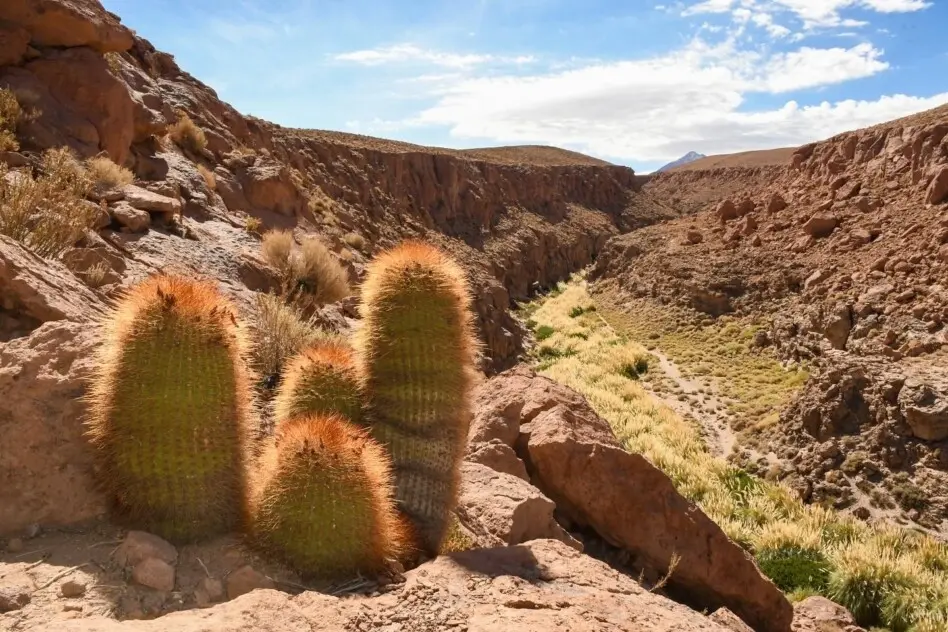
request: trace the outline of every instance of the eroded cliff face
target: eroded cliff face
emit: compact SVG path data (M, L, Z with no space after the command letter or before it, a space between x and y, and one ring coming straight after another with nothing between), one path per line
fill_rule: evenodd
M171 57L139 38L93 0L9 0L0 9L0 87L9 87L35 116L19 125L20 153L5 157L11 163L30 163L43 148L68 145L86 158L103 152L133 170L141 187L180 201L184 216L210 231L220 258L204 264L199 252L151 235L130 240L114 221L102 231L107 245L97 244L102 259L123 261L112 268L122 285L168 263L182 264L235 285L237 292L264 273L245 274L255 244L238 230L251 216L262 221L263 229L280 227L318 234L348 263L355 280L372 254L404 238L421 237L438 242L462 260L471 275L489 372L511 366L522 349L523 328L507 313L512 303L588 264L611 234L664 217L664 209L629 208L637 187L632 170L556 150L506 152L456 152L339 133L287 129L240 113L219 99L214 91L180 69ZM181 148L166 137L183 112L205 133L206 147ZM366 244L356 248L343 241L355 232ZM214 174L213 185L198 172L198 166ZM252 282L260 290L267 284Z

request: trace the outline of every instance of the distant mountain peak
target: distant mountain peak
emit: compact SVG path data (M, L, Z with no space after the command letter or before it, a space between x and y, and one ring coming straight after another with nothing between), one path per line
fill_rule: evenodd
M687 164L706 157L705 155L694 151L691 151L680 158L663 166L656 171L660 172L664 171Z

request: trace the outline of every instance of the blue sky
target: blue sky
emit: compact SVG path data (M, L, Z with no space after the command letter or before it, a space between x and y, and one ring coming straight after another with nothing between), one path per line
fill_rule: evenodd
M105 0L103 4L158 48L174 55L181 67L209 85L241 111L288 126L342 130L426 144L461 148L511 144L551 144L581 151L647 172L691 150L709 154L801 144L850 129L874 124L948 102L947 0L556 0Z

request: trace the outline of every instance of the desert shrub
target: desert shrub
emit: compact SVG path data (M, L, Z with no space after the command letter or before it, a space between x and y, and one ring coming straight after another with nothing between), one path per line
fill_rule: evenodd
M920 487L913 483L907 474L903 472L899 472L893 476L890 482L890 490L893 496L902 509L906 511L912 509L923 510L929 505L929 499L927 494Z
M104 57L111 72L114 76L119 76L122 68L121 57L119 53L110 51L105 53Z
M131 184L134 180L134 176L130 170L118 165L105 155L89 159L86 163L86 167L89 174L95 187L104 190Z
M847 455L840 468L845 473L851 475L858 474L862 469L864 465L868 462L869 456L867 452L861 450L857 450Z
M19 144L16 138L16 133L17 127L23 115L23 110L14 92L9 89L0 89L0 151L15 151L19 149Z
M253 337L252 358L254 368L263 377L270 380L279 375L286 360L300 352L306 346L319 340L333 337L317 326L313 318L307 318L295 307L284 302L280 297L268 294L256 297L253 316L253 325L255 333Z
M569 312L569 318L576 318L580 316L585 313L585 309L581 306L574 306Z
M345 270L325 246L318 239L312 238L305 240L301 246L296 246L291 233L287 231L270 231L264 235L262 249L264 258L281 274L284 297L306 308L335 302L349 295L348 275Z
M882 604L887 595L912 588L913 584L910 577L901 567L897 554L874 539L853 546L840 549L831 561L834 567L829 576L828 587L828 596L838 603L849 609L862 625L882 623Z
M348 274L333 256L325 245L315 238L308 238L290 257L291 270L292 292L305 302L321 305L335 302L349 295Z
M85 230L93 226L99 214L99 207L83 199L91 187L91 180L87 172L67 148L49 150L43 155L40 175L35 178L24 172L11 173L5 165L0 165L0 233L15 239L40 256L54 258L76 243Z
M784 591L803 589L818 591L825 589L829 572L829 564L825 556L820 550L788 546L775 549L765 549L757 553L758 564L762 572Z
M290 266L290 256L294 248L295 243L291 232L283 230L271 230L264 234L261 247L264 259L284 276L289 274ZM257 218L248 218L247 223L249 224L251 220Z
M169 129L169 135L174 142L184 149L196 153L201 151L206 147L207 141L204 131L184 112L182 111L178 113L178 119Z
M470 538L461 526L459 521L456 516L452 516L448 530L440 549L440 554L447 554L469 550L477 548L477 544Z
M202 177L207 187L212 191L216 190L217 186L216 176L213 171L212 171L203 165L198 165L197 170Z
M107 276L111 269L105 262L100 261L89 268L80 275L87 285L93 289L102 287L106 282Z
M359 234L355 233L348 233L343 237L343 241L349 246L357 250L362 251L365 246L365 240L363 236Z
M253 217L246 217L244 227L245 231L251 234L256 235L260 235L262 231L263 226L262 222L259 218Z
M543 341L547 339L555 333L555 330L551 327L546 325L542 325L537 328L535 332L535 336L537 341Z

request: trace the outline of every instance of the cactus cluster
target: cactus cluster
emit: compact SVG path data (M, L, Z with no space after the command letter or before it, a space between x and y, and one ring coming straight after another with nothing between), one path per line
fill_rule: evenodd
M250 439L253 414L242 327L229 303L208 282L158 275L133 288L120 303L106 325L106 342L91 390L89 434L98 451L103 478L119 514L135 525L176 541L188 541L233 529L240 522L255 545L280 557L308 577L332 578L382 570L388 563L419 551L437 555L450 523L469 417L469 396L476 377L476 348L468 293L462 270L439 250L423 243L407 243L383 254L370 264L362 290L362 323L353 348L335 340L316 343L289 362L274 401L275 430L259 451Z

